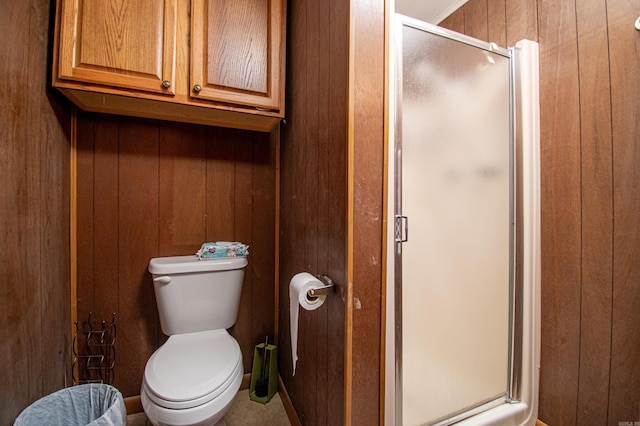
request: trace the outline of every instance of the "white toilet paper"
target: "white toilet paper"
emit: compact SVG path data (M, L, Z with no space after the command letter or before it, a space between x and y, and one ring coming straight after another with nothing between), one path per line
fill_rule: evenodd
M295 375L296 363L298 359L297 352L298 327L299 305L306 310L314 310L319 308L324 302L327 296L321 295L314 299L308 299L307 294L308 290L325 286L321 281L309 273L303 272L295 275L291 280L289 288L290 302L290 319L291 343L293 366L293 375Z

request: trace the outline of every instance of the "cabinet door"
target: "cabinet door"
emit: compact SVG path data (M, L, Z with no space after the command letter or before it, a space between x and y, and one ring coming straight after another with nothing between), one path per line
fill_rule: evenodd
M191 94L194 98L211 100L240 105L276 110L281 109L284 63L284 0L192 0L191 26Z
M176 30L176 9L175 0L60 0L60 40L58 72L58 78L63 79L158 93L174 94Z

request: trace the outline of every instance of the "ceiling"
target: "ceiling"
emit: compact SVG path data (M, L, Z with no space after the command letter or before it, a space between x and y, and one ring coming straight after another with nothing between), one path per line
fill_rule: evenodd
M402 14L427 22L435 24L439 23L464 4L468 0L395 0L395 11Z

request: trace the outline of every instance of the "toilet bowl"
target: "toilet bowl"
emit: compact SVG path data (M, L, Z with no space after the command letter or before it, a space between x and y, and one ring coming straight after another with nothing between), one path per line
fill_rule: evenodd
M245 258L200 261L192 256L177 256L168 258L151 259L149 270L152 274L161 327L168 340L154 352L147 362L140 393L143 408L149 421L155 426L211 426L221 420L238 392L243 375L242 354L238 343L227 331L236 321L240 298L244 269L247 263Z
M178 335L174 335L152 355L146 365L141 393L141 402L148 419L155 425L213 425L223 417L239 389L243 374L242 359L238 343L224 330L215 330Z

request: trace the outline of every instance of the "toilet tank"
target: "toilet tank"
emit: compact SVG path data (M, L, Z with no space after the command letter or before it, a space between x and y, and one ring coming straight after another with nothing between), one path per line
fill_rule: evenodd
M248 260L244 257L237 257L209 260L199 260L196 255L152 258L148 270L152 275L157 306L163 334L170 335L229 328L236 322L240 301L244 272Z

